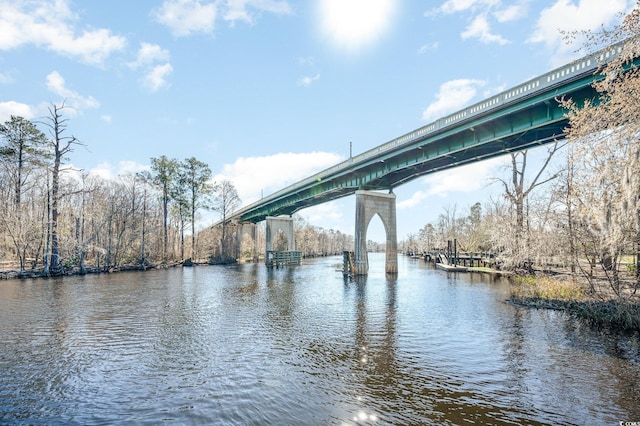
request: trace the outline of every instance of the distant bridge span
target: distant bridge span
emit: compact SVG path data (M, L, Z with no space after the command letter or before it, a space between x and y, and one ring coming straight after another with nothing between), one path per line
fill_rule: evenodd
M448 169L563 139L568 121L565 110L558 105L557 99L562 97L571 98L579 103L597 95L592 83L603 77L596 73L602 63L610 60L622 51L621 45L614 45L525 82L378 146L280 190L242 208L230 215L227 219L244 223L257 223L269 217L292 214L302 209L353 194L357 191L385 190L392 192L393 188L424 175ZM390 231L395 238L395 207L394 203L393 225L385 223L388 244ZM358 243L358 224L356 224L356 247ZM366 223L363 229L366 242Z

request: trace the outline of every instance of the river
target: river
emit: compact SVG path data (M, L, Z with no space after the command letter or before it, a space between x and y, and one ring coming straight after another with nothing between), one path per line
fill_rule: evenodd
M31 280L0 282L0 424L215 424L228 425L467 424L617 424L621 421L640 421L640 352L638 335L617 336L591 328L560 312L516 307L504 302L510 293L507 281L480 274L448 273L434 270L421 261L399 256L399 275L391 280L384 275L384 255L370 254L370 275L351 282L337 270L341 257L306 260L302 266L271 270L260 264L217 266Z

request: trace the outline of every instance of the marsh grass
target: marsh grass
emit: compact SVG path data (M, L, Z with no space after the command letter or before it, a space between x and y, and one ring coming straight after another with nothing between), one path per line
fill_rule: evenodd
M510 301L515 304L538 308L562 310L572 314L579 318L597 326L626 331L640 331L640 305L625 299L595 300L583 291L578 283L570 280L559 280L549 277L524 276L515 278L512 285Z
M640 305L631 303L608 300L610 301L598 302L593 301L587 302L574 302L568 307L568 311L585 320L593 324L627 331L640 331Z
M575 282L564 280L558 280L545 276L541 277L529 276L520 276L515 278L515 283L512 287L512 298L523 298L532 299L553 300L567 302L579 300L583 297L583 293L580 287Z

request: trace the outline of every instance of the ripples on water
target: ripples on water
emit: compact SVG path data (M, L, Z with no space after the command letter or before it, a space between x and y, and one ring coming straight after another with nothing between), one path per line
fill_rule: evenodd
M640 359L637 336L608 336L554 311L522 309L503 303L508 294L508 284L480 275L455 275L429 269L422 263L401 257L398 279L388 280L383 275L384 256L372 255L370 275L351 282L335 270L340 258L318 259L296 268L269 270L263 265L209 267L0 283L0 423L154 424L163 422L198 424L615 424L623 420L640 420Z

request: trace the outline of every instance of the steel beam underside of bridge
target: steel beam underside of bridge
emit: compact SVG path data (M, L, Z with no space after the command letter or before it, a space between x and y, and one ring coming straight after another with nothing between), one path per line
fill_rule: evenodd
M302 209L353 194L357 190L388 190L421 176L458 166L553 142L564 138L564 130L567 124L566 111L559 106L557 100L562 95L570 97L578 103L596 96L596 92L591 86L594 76L587 76L559 89L548 90L497 110L493 110L460 122L401 147L369 158L362 162L337 172L333 175L307 185L241 214L239 220L246 222L260 222L267 216L290 215Z

